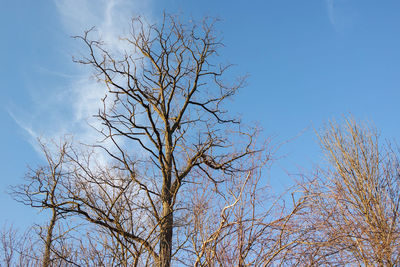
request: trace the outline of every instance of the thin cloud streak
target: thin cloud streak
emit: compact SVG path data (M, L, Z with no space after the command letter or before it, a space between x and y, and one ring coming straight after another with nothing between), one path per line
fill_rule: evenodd
M57 140L61 137L72 134L75 140L91 145L102 138L94 128L100 128L101 124L93 116L97 114L102 105L101 99L105 96L107 89L104 85L91 78L91 69L76 65L75 70L79 75L65 74L59 87L55 89L51 86L47 86L44 81L39 87L50 89L41 90L41 95L46 94L46 103L34 101L35 105L27 109L22 107L15 110L9 108L9 114L14 120L29 136L29 141L36 149L37 138ZM55 5L67 36L80 35L85 31L95 26L96 30L93 37L97 38L95 34L107 45L107 49L113 52L126 52L126 42L121 42L120 37L129 33L129 20L136 15L150 16L149 1L123 0L54 0ZM64 50L72 51L72 55L77 53L76 47L65 47ZM56 74L50 72L46 74L60 76L59 72L55 71ZM33 98L41 99L40 97L33 94ZM140 14L134 12L140 10Z
M325 2L327 13L330 23L336 32L341 33L351 32L354 29L358 22L358 13L356 9L355 10L354 0L325 0Z
M325 3L326 1L326 6L329 19L330 22L335 29L337 27L334 25L336 25L334 13L334 0L326 0Z

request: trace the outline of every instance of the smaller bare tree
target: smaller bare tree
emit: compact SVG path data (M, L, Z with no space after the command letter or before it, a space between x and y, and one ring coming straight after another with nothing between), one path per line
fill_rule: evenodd
M266 165L270 164L270 155L263 159L259 153L249 161L242 161L242 168L249 171L224 176L225 185L221 185L205 180L191 189L192 206L190 226L191 231L189 235L191 246L188 250L192 254L188 261L184 262L188 266L274 266L274 264L284 264L287 260L288 252L300 242L297 217L298 213L302 211L305 199L301 197L297 199L290 205L285 205L284 198L272 194L272 189L264 182Z
M354 264L362 266L396 266L400 264L399 252L400 236L399 210L400 200L400 185L398 152L392 148L390 144L380 144L379 136L375 128L357 123L353 120L347 119L344 127L331 122L320 136L321 145L327 159L327 167L318 168L307 190L307 194L309 199L308 206L309 213L304 216L304 227L308 226L312 230L302 254L304 260L313 265L326 264Z
M61 251L68 254L61 246L57 253L54 245L54 241L62 242L60 239L64 238L66 233L60 233L58 236L55 232L57 226L57 222L65 215L58 207L66 204L60 198L59 191L64 178L67 174L67 170L63 167L66 162L66 152L69 146L66 141L59 146L55 144L55 150L52 152L49 145L39 141L38 143L46 160L46 164L36 169L31 169L26 175L26 183L11 188L11 194L17 201L34 208L38 208L43 210L50 211L50 217L47 225L43 226L37 224L38 235L43 241L43 254L41 258L43 267L51 266L53 260L52 253L58 260L62 260ZM68 232L69 228L64 231Z
M15 228L11 225L4 225L0 232L0 266L40 266L41 262L42 256L40 252L41 244L38 243L38 239L34 232L32 228L29 229L22 233Z

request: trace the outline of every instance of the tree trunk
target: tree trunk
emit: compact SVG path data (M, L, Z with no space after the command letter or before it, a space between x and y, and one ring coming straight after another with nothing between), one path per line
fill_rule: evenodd
M172 244L173 226L173 214L170 205L169 201L163 203L163 216L164 220L161 224L160 239L160 261L159 266L162 267L170 267L171 265Z
M47 229L45 245L45 249L44 251L42 267L49 267L50 265L51 244L52 243L53 235L53 231L56 221L56 211L54 210L52 210L52 216L51 220Z
M159 267L171 267L172 246L173 224L173 207L171 207L172 199L171 189L172 159L172 137L169 131L168 121L166 119L166 125L167 133L165 137L165 141L166 161L165 167L163 175L163 182L161 196L163 208L162 211L162 220L160 228L160 250Z

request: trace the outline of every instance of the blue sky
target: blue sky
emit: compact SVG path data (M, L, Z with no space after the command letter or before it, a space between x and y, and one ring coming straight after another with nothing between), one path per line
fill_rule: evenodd
M4 192L8 186L20 182L29 165L34 166L42 160L36 150L35 138L39 136L46 138L59 138L72 132L78 140L89 141L96 138L87 123L91 121L90 115L95 113L104 89L90 78L90 70L72 63L71 56L80 54L81 46L69 36L78 35L92 26L97 26L100 33L113 49L121 49L117 38L127 30L130 17L139 14L146 16L149 21L157 21L164 10L199 19L206 15L219 17L222 21L217 25L226 46L221 52L221 61L236 64L231 76L249 74L248 85L236 97L231 106L233 112L239 113L247 124L256 123L263 127L266 139L273 135L275 145L293 139L276 153L277 159L268 177L277 188L290 184L291 178L287 175L310 169L322 160L315 133L328 119L340 119L342 115L352 114L356 119L372 121L381 131L384 138L396 138L400 130L398 104L400 96L400 1L342 0L318 0L208 1L169 0L165 1L111 0L51 0L35 1L21 0L3 2L1 12L0 72L1 78L0 117L2 124L0 135L0 161L2 172L0 179L0 204L1 223L13 222L25 227L40 217L36 211L26 208L10 199Z

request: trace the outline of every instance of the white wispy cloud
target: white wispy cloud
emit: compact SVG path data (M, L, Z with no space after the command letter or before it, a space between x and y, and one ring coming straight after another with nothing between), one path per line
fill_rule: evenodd
M333 28L338 32L347 32L352 29L353 29L357 20L357 13L355 7L355 0L325 0L326 9L329 20Z
M335 23L334 8L334 0L325 0L326 4L327 11L330 23L335 27Z
M107 91L104 85L91 78L92 71L88 68L77 65L74 73L80 74L65 74L39 67L43 75L55 75L61 77L62 84L51 86L40 84L40 88L50 88L40 90L32 95L34 105L30 107L11 108L9 113L20 127L28 134L32 145L35 147L37 137L56 140L68 134L75 135L74 139L84 143L91 144L101 139L98 133L92 126L99 127L99 122L93 117L98 111L102 104L101 100ZM120 37L129 33L130 20L133 16L142 15L151 18L150 1L127 0L54 0L55 5L66 36L81 35L84 31L96 26L96 34L104 41L108 49L114 52L123 52L126 48L126 42L121 42ZM65 47L61 50L69 51L73 54L79 52L73 47ZM46 99L43 99L42 95L46 95Z

